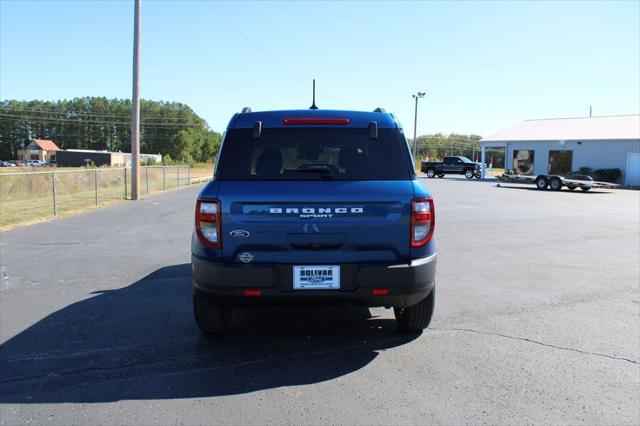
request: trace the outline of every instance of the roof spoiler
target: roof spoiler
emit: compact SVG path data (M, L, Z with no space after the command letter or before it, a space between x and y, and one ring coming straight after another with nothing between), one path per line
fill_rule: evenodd
M386 113L386 110L383 108L379 107L377 108L372 112L382 113Z
M242 107L241 113L251 113L252 111L250 107L244 107L243 109Z

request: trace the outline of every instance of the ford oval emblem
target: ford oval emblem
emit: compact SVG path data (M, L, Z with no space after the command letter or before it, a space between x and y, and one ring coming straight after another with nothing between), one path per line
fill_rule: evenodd
M250 234L248 231L244 230L234 230L230 232L230 236L232 237L239 238L246 238L250 236Z

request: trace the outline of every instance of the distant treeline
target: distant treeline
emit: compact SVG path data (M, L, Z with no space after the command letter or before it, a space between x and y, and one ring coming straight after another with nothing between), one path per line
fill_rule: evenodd
M70 100L52 101L25 101L7 100L0 102L0 160L17 159L17 150L31 138L53 140L61 149L85 149L130 152L131 139L131 100L109 99L102 97L84 97ZM183 103L141 100L141 152L153 154L159 153L169 160L184 162L210 162L219 149L222 135L208 128L207 123L188 106ZM471 159L480 157L480 136L453 134L448 135L436 134L418 136L418 157L423 160L428 155L431 160L439 160L448 155L463 155ZM488 149L486 161L494 160L494 167L504 167L504 150Z
M0 159L16 159L18 149L30 138L47 139L53 140L61 149L85 149L130 152L131 140L131 100L109 99L102 97L86 97L51 102L37 100L29 101L4 100L0 104ZM207 123L188 106L177 102L169 102L141 100L141 152L153 154L159 153L168 158L184 162L209 162L217 151L221 140L221 135L209 129Z
M446 156L464 156L472 160L476 160L481 161L480 157L481 153L480 136L476 135L471 135L451 134L447 136L440 134L426 135L417 137L418 143L418 158L423 161L428 156L431 161L440 161ZM493 167L504 168L504 149L494 149L486 148L486 162L488 165L493 158Z

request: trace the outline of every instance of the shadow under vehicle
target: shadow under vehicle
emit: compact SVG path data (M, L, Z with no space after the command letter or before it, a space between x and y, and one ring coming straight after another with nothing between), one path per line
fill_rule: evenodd
M407 344L421 334L398 334L393 318L372 317L368 309L314 308L236 310L234 314L234 334L226 337L203 337L194 324L191 306L191 264L179 264L162 268L125 287L91 293L88 298L71 304L39 320L0 345L0 403L95 403L128 400L167 399L232 395L285 386L310 384L334 379L363 368L376 358L379 351Z

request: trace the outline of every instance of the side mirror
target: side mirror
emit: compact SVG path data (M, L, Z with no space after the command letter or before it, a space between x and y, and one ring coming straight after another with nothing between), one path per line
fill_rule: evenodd
M369 137L372 139L377 139L378 137L378 123L375 121L370 121L368 126L369 130Z
M262 127L262 122L260 121L255 121L253 127L253 137L254 139L258 139L261 137Z

